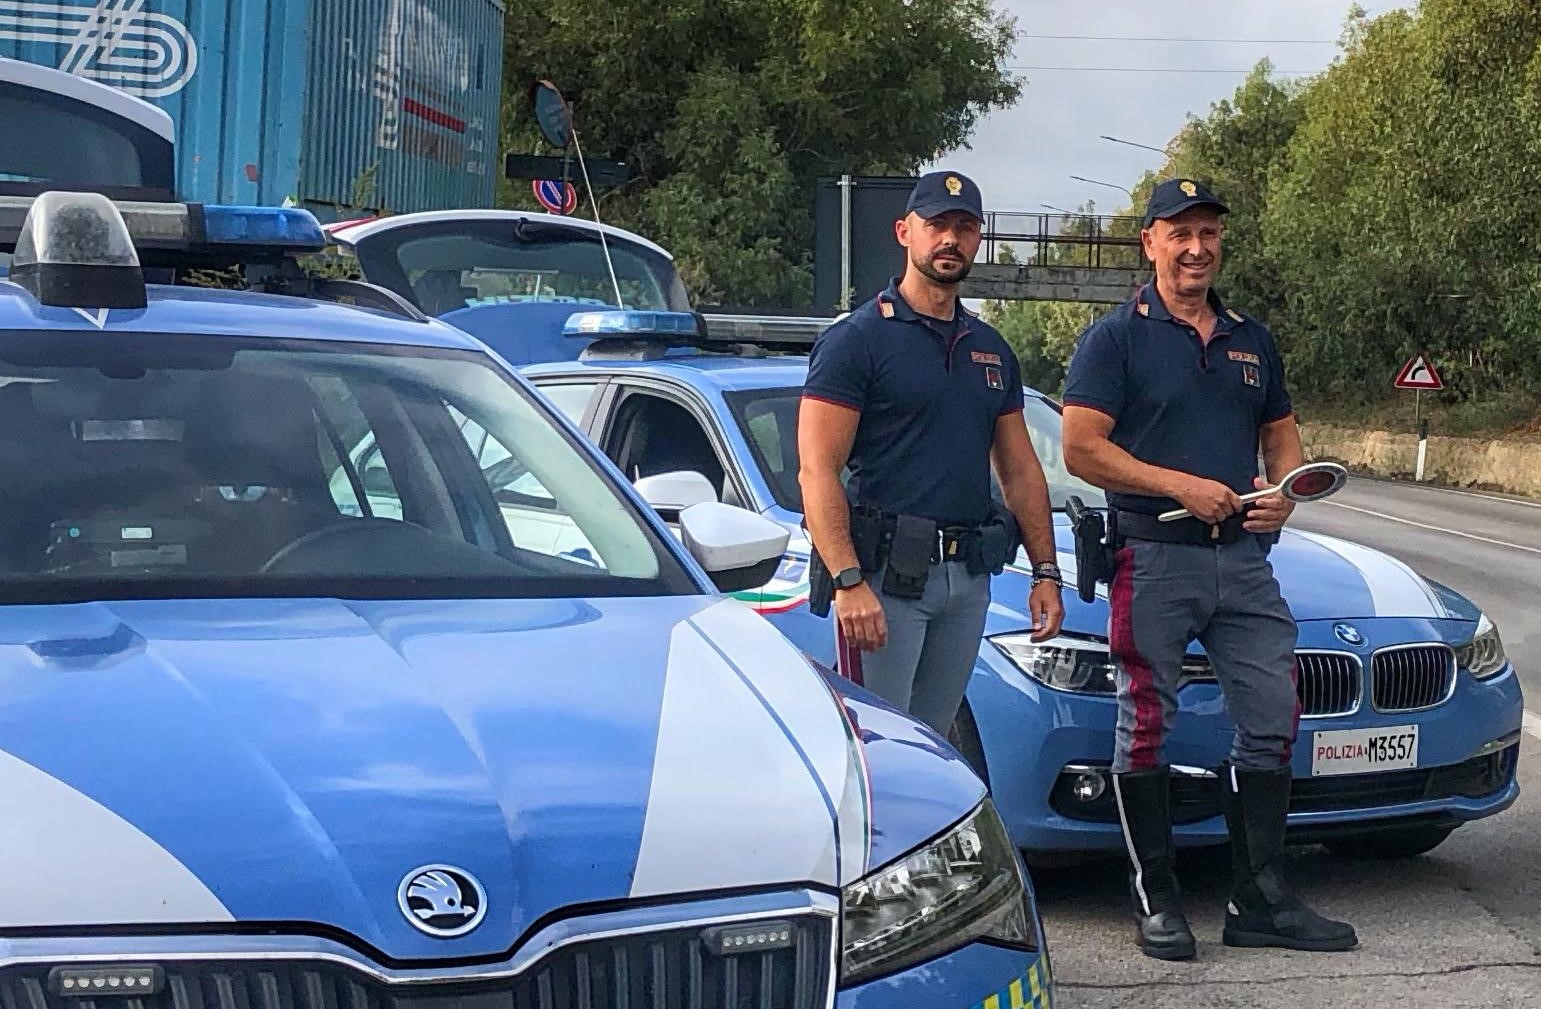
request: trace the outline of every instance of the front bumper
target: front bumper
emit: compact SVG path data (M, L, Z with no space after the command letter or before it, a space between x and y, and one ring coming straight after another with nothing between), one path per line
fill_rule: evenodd
M539 930L506 959L489 963L400 961L337 937L277 932L163 935L46 935L0 938L0 1004L38 1009L79 1009L102 1001L82 998L75 977L85 974L111 1003L148 1009L477 1009L505 1005L568 1009L649 1005L699 1005L709 1009L892 1009L1046 1009L1053 1004L1050 965L1034 907L1040 951L1024 952L978 943L863 985L838 989L839 901L827 894L808 891L638 908L558 921ZM790 933L792 940L779 946L718 952L713 945L724 929L752 943Z
M1524 708L1519 678L1512 667L1493 679L1478 681L1461 669L1449 701L1415 713L1383 714L1367 705L1352 715L1302 720L1292 763L1296 780L1289 821L1291 841L1306 842L1388 828L1433 825L1452 826L1500 813L1515 802L1520 791L1515 773ZM991 790L1012 838L1026 851L1040 853L1123 851L1124 843L1109 789L1090 802L1076 801L1067 767L1104 772L1111 761L1117 712L1113 697L1052 691L1025 677L1002 658L984 649L968 694L987 761ZM1178 771L1173 791L1174 839L1181 847L1224 843L1228 836L1219 805L1219 782L1213 771L1228 757L1234 732L1218 685L1196 683L1182 690L1176 726L1167 741L1165 759ZM1313 778L1311 744L1314 731L1388 727L1408 724L1419 725L1419 765L1416 770Z
M892 976L838 992L835 1005L841 1009L1049 1009L1054 1004L1052 971L1048 954L1017 952L984 945L974 945Z

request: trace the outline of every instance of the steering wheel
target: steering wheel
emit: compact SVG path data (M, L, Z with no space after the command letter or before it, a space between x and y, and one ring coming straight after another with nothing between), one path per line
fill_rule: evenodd
M382 533L393 532L408 528L426 533L421 527L405 521L372 517L353 517L341 519L302 535L281 548L261 566L260 573L271 573L295 555L316 548L318 544L327 545L332 540L361 533L372 538L377 530Z
M279 550L260 569L262 573L337 575L342 573L395 578L491 577L504 579L521 571L511 560L465 541L434 533L419 525L399 520L371 517L341 519L301 536Z

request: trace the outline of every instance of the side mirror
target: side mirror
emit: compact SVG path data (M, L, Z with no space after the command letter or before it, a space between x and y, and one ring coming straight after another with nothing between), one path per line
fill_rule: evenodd
M702 474L692 471L677 471L646 477L635 482L635 487L650 506L661 512L681 512L695 505L718 502L717 490Z
M762 586L775 575L788 546L790 534L784 527L751 511L715 502L696 504L681 512L679 525L684 546L708 573L719 590L726 593L742 591Z

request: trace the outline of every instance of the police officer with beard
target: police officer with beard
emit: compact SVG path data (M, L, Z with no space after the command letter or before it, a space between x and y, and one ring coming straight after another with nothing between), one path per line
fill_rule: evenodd
M980 192L972 181L957 173L937 172L920 178L894 233L907 252L906 270L889 288L822 333L813 350L800 411L798 439L805 520L814 549L812 576L817 613L822 581L837 616L841 672L946 735L960 707L982 638L990 596L990 577L1013 558L1023 538L1035 570L1029 603L1037 641L1057 634L1063 615L1047 482L1025 426L1023 389L1017 359L1000 333L964 307L958 293L979 248L984 220ZM992 497L992 465L999 481L1004 505Z
M1222 937L1226 945L1320 951L1351 950L1358 942L1352 926L1320 917L1288 888L1281 868L1299 714L1295 678L1296 626L1268 561L1269 550L1295 506L1280 493L1243 508L1239 495L1273 485L1304 458L1278 349L1265 326L1223 304L1210 286L1220 266L1223 204L1194 180L1172 179L1155 187L1144 221L1143 248L1155 267L1155 280L1083 333L1071 360L1064 398L1064 451L1069 471L1106 491L1122 543L1111 584L1110 648L1117 667L1119 711L1112 777L1129 858L1139 947L1151 957L1187 960L1195 955L1195 941L1182 909L1173 869L1168 769L1162 748L1175 714L1184 652L1193 639L1203 643L1237 729L1229 759L1219 774L1233 854L1233 886ZM1157 515L1182 507L1193 517L1163 524ZM1257 474L1260 452L1271 484Z

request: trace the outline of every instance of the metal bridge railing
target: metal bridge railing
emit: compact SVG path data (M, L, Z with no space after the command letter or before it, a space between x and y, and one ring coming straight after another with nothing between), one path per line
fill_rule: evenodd
M1142 220L1136 217L1074 214L1002 212L987 211L979 261L997 263L1002 251L1010 248L1014 263L1042 267L1049 266L1144 270L1151 266L1143 253L1139 236Z

